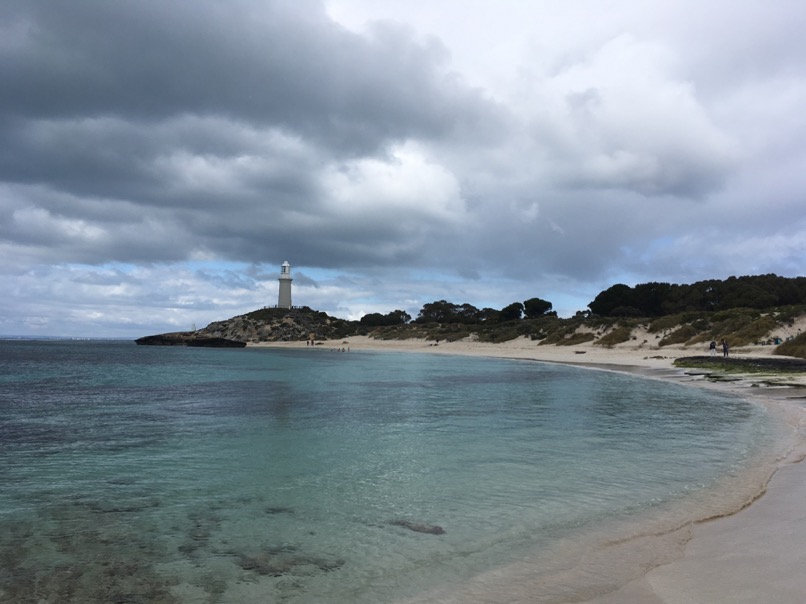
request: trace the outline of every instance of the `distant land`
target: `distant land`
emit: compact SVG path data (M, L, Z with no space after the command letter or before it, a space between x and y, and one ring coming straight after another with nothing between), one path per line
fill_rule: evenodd
M468 303L458 304L441 300L426 304L414 320L404 311L397 310L384 315L373 313L356 322L337 318L309 308L265 308L213 323L200 330L152 335L137 339L137 344L224 347L243 347L249 343L303 341L323 342L359 335L382 339L402 339L419 338L438 342L471 339L484 342L503 342L522 337L530 338L540 345L566 346L585 343L609 347L634 339L638 331L656 334L658 346L670 345L699 346L712 340L728 339L732 347L762 343L776 346L775 354L806 358L806 333L781 338L775 334L806 315L806 277L786 278L773 275L764 275L704 281L689 285L650 283L633 286L615 285L600 293L589 305L590 310L578 312L574 317L560 318L552 310L552 303L538 298L513 303L502 309L478 309Z
M0 334L0 340L11 341L15 340L36 341L119 341L125 338L110 336L62 336L40 335L24 335Z

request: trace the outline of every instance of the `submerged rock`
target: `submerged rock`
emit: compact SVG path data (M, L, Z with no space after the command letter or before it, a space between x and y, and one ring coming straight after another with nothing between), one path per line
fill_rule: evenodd
M270 515L283 514L295 514L294 509L290 507L280 506L270 506L265 509L265 513Z
M309 575L311 569L323 572L331 572L344 566L345 560L339 559L305 555L295 553L296 548L291 547L269 548L257 555L237 554L237 564L244 570L254 572L260 575L279 577L285 575Z
M391 525L403 527L412 531L421 533L437 535L441 535L445 534L445 530L440 526L436 525L405 520L399 519L401 520L394 520L390 522Z

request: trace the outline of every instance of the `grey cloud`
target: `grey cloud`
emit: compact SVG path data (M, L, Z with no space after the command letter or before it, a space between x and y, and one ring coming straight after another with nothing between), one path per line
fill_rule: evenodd
M303 272L298 271L293 274L294 283L298 286L314 288L318 288L319 286L318 282Z
M378 23L366 37L351 33L329 20L318 2L200 2L189 5L158 2L77 2L57 10L53 2L8 2L0 10L13 41L0 47L0 77L7 86L0 100L0 136L9 143L0 150L0 178L15 185L26 208L16 207L9 240L25 245L46 245L61 261L176 261L198 254L257 261L291 251L303 262L409 261L422 253L406 219L389 222L389 214L349 218L330 213L323 205L322 169L374 154L386 162L389 145L412 138L437 139L478 129L488 135L501 110L444 70L445 48L435 41L420 42L403 26ZM428 226L416 228L426 238Z
M195 273L201 280L222 289L239 289L254 290L256 287L256 280L241 272L236 272L231 270L211 272L206 270L200 270Z
M380 303L416 311L419 303L460 294L476 305L506 304L523 296L551 298L552 287L592 294L616 282L722 277L732 270L797 271L804 257L802 212L804 79L800 5L776 11L761 3L618 2L590 28L578 28L578 13L544 3L473 4L462 16L474 20L482 6L488 23L472 22L472 41L454 23L432 36L417 19L418 4L395 4L398 22L377 20L351 30L331 20L322 1L241 0L216 2L9 0L0 4L0 269L20 308L3 310L38 323L50 307L40 301L73 296L75 322L98 300L111 300L135 325L149 320L142 308L185 308L197 324L272 301L278 263L287 259L294 265L297 290L314 307L356 313L362 308L388 312ZM456 63L472 70L475 58L488 59L479 73L453 73ZM342 272L329 281L309 276L322 267ZM499 56L500 77L484 77ZM136 265L142 273L111 268L120 263ZM444 5L465 12L464 2ZM212 264L202 270L187 260Z
M221 115L262 125L277 124L319 142L354 152L377 150L385 141L415 134L431 136L449 132L457 117L467 111L485 111L478 96L445 76L439 68L446 51L435 44L418 45L404 29L387 26L370 38L344 31L326 17L319 2L261 2L244 0L225 4L200 0L191 6L150 0L137 2L86 1L71 3L69 10L46 1L5 4L3 17L18 39L0 56L0 76L14 94L4 94L0 102L3 113L35 119L79 119L84 116L117 115L145 125L180 114Z

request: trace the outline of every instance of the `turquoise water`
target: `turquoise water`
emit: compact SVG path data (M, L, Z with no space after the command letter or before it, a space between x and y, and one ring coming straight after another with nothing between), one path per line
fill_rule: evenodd
M264 349L216 350L135 346L129 342L5 341L0 350L0 602L392 602L463 587L485 572L533 560L538 576L540 553L656 510L699 500L746 467L774 436L763 410L741 399L674 384L564 366L504 360L409 354Z

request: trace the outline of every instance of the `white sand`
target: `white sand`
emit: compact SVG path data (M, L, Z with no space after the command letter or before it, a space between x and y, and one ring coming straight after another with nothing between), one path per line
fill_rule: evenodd
M793 447L782 459L764 494L750 506L730 516L694 524L687 528L690 538L682 548L675 549L664 563L636 574L638 578L609 593L592 596L587 602L601 604L737 604L745 603L802 604L806 601L806 499L806 464L800 462L806 454L806 399L801 398L806 392L784 387L748 387L768 377L776 381L776 376L746 376L743 381L717 384L701 380L703 386L727 389L787 413L795 437ZM678 356L708 355L706 348L656 347L654 335L645 334L629 342L609 349L589 344L570 346L541 346L525 337L501 344L486 344L470 341L432 343L422 340L386 341L357 336L324 343L315 348L328 352L336 349L348 351L376 350L483 356L556 362L641 374L651 378L679 379L684 373L671 365ZM771 355L772 346L753 346L730 351L732 357ZM264 345L287 348L306 348L305 341ZM515 596L512 602L532 602L530 596ZM806 376L785 381L806 385ZM792 327L793 334L805 326L798 324Z
M659 377L674 370L678 374L683 372L673 368L674 359L686 356L709 355L706 344L700 348L679 346L657 347L657 335L641 333L637 330L633 332L637 339L609 348L588 343L571 346L541 345L525 337L502 343L490 344L466 339L454 342L441 341L437 344L423 339L389 340L378 340L365 336L353 336L340 340L334 340L318 343L314 348L327 351L343 349L353 351L367 350L413 352L437 354L464 355L533 360L603 368L619 371L638 372ZM730 350L730 357L756 357L772 355L773 346L754 345ZM255 347L307 348L306 341L296 342L277 342L248 344ZM782 334L782 338L806 328L806 316L800 322ZM785 379L789 383L799 383L806 386L806 375ZM779 376L755 375L754 381L777 380Z

